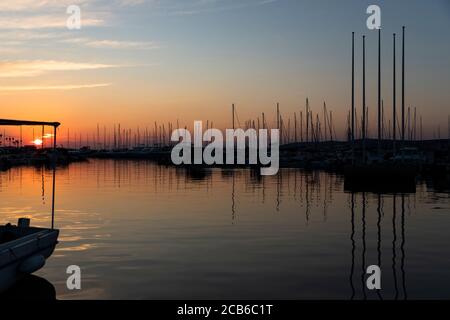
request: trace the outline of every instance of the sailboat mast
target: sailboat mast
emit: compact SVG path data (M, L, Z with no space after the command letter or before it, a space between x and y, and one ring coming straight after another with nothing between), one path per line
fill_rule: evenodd
M323 120L324 118L324 141L328 140L327 139L327 112L326 103L324 100Z
M298 142L297 135L297 117L295 111L294 114L294 138L295 142L294 140L295 143Z
M405 26L403 26L402 29L402 94L402 122L402 143L405 139Z
M392 126L393 134L392 132L393 142L393 149L394 155L396 150L395 146L396 140L396 35L394 32L393 37L393 113Z
M363 77L362 82L363 80L362 87L362 91L363 89L362 96L362 128L363 158L363 162L365 162L365 149L366 129L366 72L365 51L365 35L363 35Z
M306 142L309 142L309 102L307 97L306 100Z
M354 159L354 150L355 130L355 68L354 63L355 65L354 38L355 33L353 31L352 33L352 68L351 99L351 134L352 156L352 162Z
M235 106L236 105L232 104L232 127L234 131L235 128Z
M380 152L381 145L381 141L382 133L381 135L382 130L382 126L381 121L382 123L381 102L381 29L382 28L378 29L378 152Z

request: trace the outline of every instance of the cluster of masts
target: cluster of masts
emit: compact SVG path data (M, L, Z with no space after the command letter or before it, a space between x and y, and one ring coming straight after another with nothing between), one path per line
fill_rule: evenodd
M120 123L114 125L112 129L105 126L101 127L98 123L96 131L90 134L74 133L71 134L70 129L67 129L67 138L66 143L68 148L75 148L88 147L100 150L101 149L109 150L112 149L127 149L135 147L161 147L171 145L170 139L172 131L176 129L171 122L158 124L156 121L153 127L149 127L132 129L123 127ZM178 127L178 120L177 122L177 129Z
M406 126L405 140L414 141L419 141L423 140L423 120L422 116L417 114L417 108L408 107L407 110L406 122L405 126ZM384 100L382 100L381 107L381 125L380 140L390 140L393 138L392 131L393 133L391 119L387 120L385 115ZM360 140L363 138L362 125L358 125L358 123L363 123L363 117L358 115L360 114L355 109L355 119L360 120L355 122L355 140ZM347 139L351 141L351 113L349 110L347 117ZM433 139L441 139L441 131L439 125L435 132L433 132ZM398 115L396 121L397 131L401 132L401 126ZM369 123L369 108L366 106L366 122ZM365 131L366 129L365 137L370 137L369 126L366 126ZM449 120L450 122L450 115Z
M386 121L384 104L381 91L381 29L378 29L378 74L377 129L377 135L379 150L381 147L381 142L387 139L393 141L393 149L395 153L397 139L402 141L408 140L417 141L417 139L423 140L423 122L421 114L417 119L417 109L409 107L405 110L405 26L402 27L401 70L401 103L400 118L398 117L397 104L397 68L396 64L397 60L396 49L396 33L393 33L392 62L392 117L385 126ZM368 120L369 110L366 101L366 37L362 35L362 101L360 115L360 119L358 119L358 113L355 107L355 34L353 31L352 36L352 61L351 106L347 119L348 125L348 138L354 146L355 140L360 139L363 143L363 154L365 151L365 145L364 143L368 136ZM449 138L450 136L450 115L449 117ZM438 129L438 135L440 139L440 129ZM362 123L358 128L358 122Z
M261 113L261 117L257 117L255 122L255 119L246 120L242 129L246 130L251 128L256 130L263 129L279 129L280 133L280 143L284 144L308 142L314 142L333 141L336 137L336 130L333 121L333 112L328 110L326 102L323 103L323 114L318 113L314 114L310 106L308 97L306 99L305 109L293 113L291 117L284 118L280 110L280 104L276 103L276 123L271 127L267 124L265 113ZM232 128L236 130L236 119L238 122L238 128L241 127L237 114L235 105L233 103L232 108Z
M279 102L276 106L276 121L269 124L264 113L254 119L248 119L241 124L234 104L232 104L232 129L280 129L280 144L320 142L337 140L336 129L333 122L333 113L323 102L323 111L314 114L306 97L306 104L303 108L287 117L281 114ZM386 116L381 90L381 29L378 29L378 79L377 124L376 136L379 142L379 150L383 140L391 140L395 152L397 140L404 141L409 140L414 141L423 140L423 122L422 115L417 115L417 107L405 107L405 28L403 25L402 29L401 68L401 95L400 118L397 109L397 94L396 33L393 34L392 87L392 109L391 118ZM154 122L154 125L136 129L126 128L117 123L111 128L97 126L97 130L90 133L72 132L67 128L67 139L61 138L59 145L69 148L80 148L86 146L96 149L125 149L135 147L161 147L174 145L171 139L172 131L181 128L178 119L175 127L173 122L162 123ZM356 108L355 103L355 33L352 32L352 71L351 94L351 107L347 116L347 127L343 136L354 145L355 140L361 140L365 153L365 142L369 135L369 110L366 99L366 37L362 35L362 100L360 113ZM23 146L22 127L19 139L5 133L0 134L0 146ZM441 138L440 125L433 132L433 139ZM43 130L41 138L36 140L33 128L33 141L38 140L42 142L44 147L46 137ZM206 120L206 130L214 127L214 122ZM450 140L450 115L448 122L448 135Z

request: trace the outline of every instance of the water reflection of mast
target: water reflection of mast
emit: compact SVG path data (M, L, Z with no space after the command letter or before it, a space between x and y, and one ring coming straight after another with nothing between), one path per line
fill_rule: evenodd
M377 233L378 237L377 242L378 264L381 269L381 261L382 263L381 256L381 230L382 202L381 194L378 194L377 205L378 220L377 221ZM377 294L380 299L381 300L382 300L381 291L377 289Z
M396 266L396 242L397 238L396 231L396 194L394 194L393 197L393 221L392 219L393 225L393 244L392 242L393 248L393 255L392 262L393 276L395 288L395 300L399 299L398 298L398 287L397 283Z
M262 202L264 205L265 201L265 177L262 177Z
M278 212L280 208L281 201L280 194L281 191L280 190L282 181L281 180L282 171L280 171L277 176L277 190L276 207L276 211Z
M53 147L52 174L52 206L51 210L52 214L51 221L51 227L52 231L54 229L55 213L55 207L56 187L56 156L57 158L56 151L56 139L57 127L54 127L53 143Z
M328 176L327 174L324 179L325 181L324 193L323 208L323 218L325 222L327 219L327 211L326 213L327 208L326 203L327 205L327 188L328 182L327 184ZM320 189L320 186L319 187Z
M45 183L44 170L44 166L42 166L41 169L41 182L42 188L41 186L42 192L41 197L43 205L45 205Z
M403 193L401 197L402 201L402 205L401 222L401 235L402 239L401 246L401 266L402 280L402 284L404 295L404 299L407 300L407 296L405 271L404 267L405 259L405 248L404 250L405 242L405 200L404 195Z
M310 209L310 184L311 184L307 177L305 177L305 182L306 192L305 196L306 204L306 219L307 225L309 221Z
M231 196L232 204L231 208L232 212L232 222L234 225L235 217L235 183L235 172L233 172L232 177L232 192Z
M297 201L297 170L295 170L294 173L294 201Z
M352 245L352 253L351 251L352 259L350 275L350 283L352 291L351 300L353 300L355 296L355 288L353 283L353 279L355 260L355 242L354 238L355 232L355 222L354 218L355 214L355 201L354 197L355 197L354 193L352 191L351 198L351 235L350 237Z
M54 157L52 165L52 209L51 207L52 215L51 226L52 230L54 229L54 225L55 207L56 187L55 188L56 182L56 155L53 155ZM54 141L54 146L56 149L56 134L54 137L55 143ZM56 127L55 130L56 132Z
M365 284L365 280L366 272L365 267L366 247L366 196L364 191L362 194L362 247L363 245L362 254L362 273L361 277L363 293L364 300L368 299L367 298L365 289L366 285Z

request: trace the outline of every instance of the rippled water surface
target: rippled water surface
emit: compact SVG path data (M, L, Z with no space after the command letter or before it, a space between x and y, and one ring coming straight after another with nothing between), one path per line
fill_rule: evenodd
M450 198L448 193L425 180L418 183L416 193L396 194L353 193L345 191L343 177L322 172L307 172L283 168L278 176L262 178L254 171L213 169L202 172L192 172L142 161L120 161L98 160L58 168L56 175L56 226L61 232L57 250L38 274L52 283L59 299L160 299L263 298L310 299L324 298L361 299L450 298ZM21 216L31 217L33 225L50 226L52 173L44 168L22 167L0 172L0 223L15 222ZM364 266L379 264L382 269L382 290L378 294L364 289L365 277ZM66 268L70 265L80 265L82 272L82 291L69 291L66 287Z

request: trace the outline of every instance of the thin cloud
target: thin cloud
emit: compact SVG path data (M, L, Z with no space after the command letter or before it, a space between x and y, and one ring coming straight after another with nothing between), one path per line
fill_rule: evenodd
M39 9L60 8L66 7L72 4L79 5L88 1L84 0L15 0L13 1L2 1L0 4L0 11L4 12L19 11L28 11L35 10Z
M86 89L93 88L106 87L111 85L111 83L98 83L96 84L82 84L60 85L56 85L50 86L52 85L42 86L0 86L0 91L4 92L25 91L37 91L60 90L65 90Z
M54 32L49 32L45 33L41 31L37 32L32 30L23 30L19 31L15 30L9 30L11 31L0 32L0 39L5 40L12 40L20 42L21 44L25 42L36 40L51 40L61 38L63 37L63 34Z
M155 42L133 41L109 40L98 40L86 38L75 38L71 39L66 39L61 42L67 43L78 44L93 48L121 49L160 49L162 46Z
M0 29L10 29L21 30L38 29L61 28L67 28L67 16L63 15L35 15L33 16L21 16L17 17L9 16L8 17L4 16L0 17ZM89 17L83 17L82 22L82 27L87 27L100 26L105 25L105 20L101 18Z
M238 1L230 0L226 1L222 0L198 0L200 1L188 2L182 1L171 6L165 8L161 5L160 9L164 10L169 15L179 16L182 15L192 15L206 13L211 13L218 12L235 10L240 9L251 7L256 7L271 4L278 0L256 0Z
M135 6L143 4L147 1L145 0L118 0L119 5L124 6Z
M31 61L6 61L0 62L0 77L32 77L41 75L45 73L59 71L72 71L89 70L111 68L121 66L115 65L104 64L84 63L63 61L45 60L33 60Z
M91 8L97 8L104 9L113 5L122 7L129 6L135 6L143 4L149 1L144 0L115 0L112 4L110 0L14 0L12 1L4 1L0 2L0 12L36 12L37 10L44 11L64 9L71 5L76 5L83 6L87 5Z
M95 48L109 48L122 49L131 48L152 49L157 49L162 48L157 43L149 42L141 42L127 41L105 40L98 40L94 41L90 41L86 43L87 46Z

